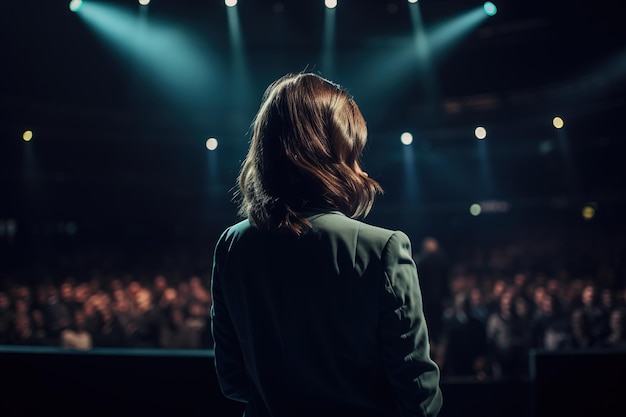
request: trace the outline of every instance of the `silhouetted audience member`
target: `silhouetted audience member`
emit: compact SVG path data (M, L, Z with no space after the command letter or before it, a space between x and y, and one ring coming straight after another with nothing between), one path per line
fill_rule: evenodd
M536 315L532 323L533 345L536 348L551 351L561 350L566 348L571 345L571 330L570 317L566 315L562 314L559 302L555 296L546 293L541 299L540 314Z
M58 291L54 286L50 285L47 289L47 296L44 311L48 325L48 332L53 337L58 337L62 331L69 327L72 317L71 313L68 307L60 301Z
M610 332L606 338L598 344L598 347L616 349L622 349L626 350L626 323L625 319L626 313L623 307L612 311L609 322L610 328Z
M484 324L470 314L470 303L466 293L459 293L454 298L452 315L445 318L444 327L440 349L439 360L443 376L481 376L484 371L485 358L487 351L486 337Z
M188 330L189 334L189 342L186 347L197 349L202 347L206 347L206 332L208 325L207 317L205 307L201 302L193 302L189 304L188 316L185 320L185 326Z
M9 344L16 345L35 346L42 345L41 341L33 333L29 317L27 314L15 314L13 321L13 329L9 336Z
M444 302L449 296L449 282L448 284L450 266L440 247L439 243L435 238L430 237L423 239L421 251L417 257L417 267L423 299L423 310L427 324L431 343L438 343L441 335L442 327L442 311Z
M585 349L590 348L596 344L592 337L590 324L587 314L586 316L581 308L573 311L571 318L571 328L572 332L571 345L572 348Z
M490 294L488 294L485 300L489 311L489 315L499 311L500 309L500 300L506 289L506 282L502 279L498 279L493 283Z
M474 318L481 322L482 325L485 326L488 318L492 312L490 310L484 299L483 293L480 288L475 287L470 290L469 301L469 315Z
M578 309L574 310L574 314L578 317L579 322L583 323L588 328L589 338L589 346L604 339L608 334L608 321L605 326L604 322L608 317L604 317L603 311L598 305L597 291L595 285L586 285L583 290L581 296L582 305Z
M79 310L83 308L90 296L90 292L89 285L85 283L81 283L74 288L74 296L75 310Z
M606 339L611 331L610 327L610 323L612 312L616 309L616 305L614 293L609 288L604 288L600 294L600 300L599 307L601 312L597 326L597 340L594 342L599 343L605 339Z
M491 314L487 322L486 334L490 351L492 374L496 379L505 378L509 378L516 375L517 371L516 367L517 363L516 356L516 336L514 332L515 324L515 319L513 311L513 295L512 291L505 291L500 298L500 303L498 311Z
M38 341L38 344L45 345L51 345L55 343L49 338L47 327L44 316L41 310L36 309L31 312L31 328L33 333L33 337Z
M153 304L152 296L149 290L141 288L135 294L135 302L137 310L137 314L129 325L130 335L130 344L132 347L145 348L155 348L159 346L160 338L161 318L159 313Z
M101 321L100 328L92 334L93 336L93 347L126 347L126 336L125 331L118 319L113 313L112 308L107 308L101 311Z
M86 330L91 334L95 334L101 327L102 323L102 319L101 314L98 310L96 304L96 300L92 295L84 304L82 310L77 310L84 313Z
M132 309L132 304L128 301L124 295L123 297L115 300L112 307L112 311L117 320L123 329L126 336L130 335L131 324L132 324L134 315Z
M526 377L529 375L529 362L528 355L532 345L532 334L531 327L532 321L530 313L529 303L525 297L518 295L513 302L514 317L512 330L513 338L513 344L514 368L517 376Z
M79 310L83 307L81 303L75 301L75 294L73 286L70 282L64 282L60 288L60 298L61 298L60 302L65 305L69 312L73 315L75 311Z
M169 325L164 327L161 337L163 346L174 349L195 349L199 348L199 344L198 344L194 334L194 330L188 325L182 311L178 309L171 310L171 316L169 321Z
M154 280L152 295L154 301L157 306L160 302L166 289L168 288L168 285L166 277L162 275L157 275Z

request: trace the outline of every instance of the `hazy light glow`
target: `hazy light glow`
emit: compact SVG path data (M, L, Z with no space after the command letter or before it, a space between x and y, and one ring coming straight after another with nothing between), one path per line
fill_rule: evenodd
M226 11L228 23L230 50L231 54L230 69L232 73L231 84L231 96L230 105L237 107L236 112L245 112L245 109L252 109L251 93L252 87L252 80L246 52L244 35L242 30L238 7L227 7Z
M481 205L477 203L475 203L471 205L469 209L471 215L473 216L477 216L481 214L482 210Z
M413 28L413 33L415 53L417 59L418 71L422 74L419 78L425 99L430 102L438 102L440 98L439 84L434 65L433 55L431 50L430 39L426 32L422 17L422 13L418 4L409 5L409 10Z
M151 78L158 86L159 90L167 95L188 105L211 95L214 86L212 79L216 70L211 66L211 58L206 49L188 28L173 22L153 19L147 24L138 22L136 11L109 3L85 2L78 14L92 29L127 59L135 64L134 69Z
M487 134L487 132L485 128L480 126L475 129L474 133L476 137L476 138L481 140L486 138Z
M409 145L412 144L413 140L413 136L412 134L408 132L403 132L405 133L402 133L400 138L402 143L405 145Z
M497 8L494 3L490 2L485 2L483 8L485 13L489 16L494 16L497 12Z
M356 73L359 82L369 86L364 93L369 97L365 100L382 100L389 95L390 90L399 88L415 75L416 65L421 65L417 70L422 74L426 72L427 76L423 76L425 87L431 87L428 83L433 85L437 95L438 83L434 66L436 61L452 51L463 39L488 18L483 9L482 3L477 6L460 14L426 27L415 27L413 36L390 43L388 48L382 49L376 58L376 62L366 66ZM408 4L412 20L421 15L419 9L420 3ZM377 83L371 83L371 79L377 79Z
M72 12L76 12L80 9L83 4L83 1L81 0L71 0L69 3L69 8Z
M478 7L467 12L463 13L437 25L428 31L429 40L432 53L438 56L448 52L474 29L480 25L487 17L482 7Z
M225 5L229 7L233 7L237 5L238 1L236 0L225 0Z
M28 141L32 140L33 136L33 132L30 130L26 130L23 134L22 136L23 140L28 142Z
M557 116L553 118L553 125L556 129L560 129L564 127L564 122L562 118Z
M218 146L218 142L216 138L209 138L206 142L206 148L211 151L212 151L216 150Z
M338 1L336 0L325 0L325 5L327 8L331 8L331 9L336 7L338 3Z
M417 0L408 0L409 3L416 3L419 1Z
M335 16L336 12L333 5L333 8L327 7L325 11L324 26L324 32L322 53L321 60L321 68L324 73L330 76L334 73L335 51ZM337 3L335 0L335 7Z
M138 1L140 5L145 5L143 6L149 5L151 0L138 0Z
M74 222L68 222L65 228L66 232L68 235L72 235L76 234L78 228L76 223Z

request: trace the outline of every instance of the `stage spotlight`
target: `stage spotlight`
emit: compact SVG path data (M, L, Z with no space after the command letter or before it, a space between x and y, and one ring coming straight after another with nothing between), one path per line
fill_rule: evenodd
M562 118L557 116L553 118L553 125L556 129L560 129L564 127L564 122Z
M138 0L139 4L142 5L146 6L147 5L150 3L150 0Z
M209 138L206 142L206 148L211 151L212 151L216 150L218 146L218 142L217 139L213 138Z
M401 142L405 145L410 145L413 141L413 136L412 134L408 132L405 132L401 134Z
M476 128L474 133L475 133L476 138L481 140L486 138L487 134L487 132L485 128L480 126Z
M73 12L78 12L81 7L82 7L83 3L83 1L81 0L71 0L69 3L69 9Z
M469 209L471 215L473 216L477 216L481 214L482 210L480 204L475 203L471 205Z
M494 16L497 12L497 8L494 3L490 2L485 2L483 8L485 12L488 16Z
M238 1L236 0L225 0L225 5L229 7L233 7L237 5Z
M26 130L23 134L22 138L23 138L24 141L31 141L33 137L33 132L30 130Z
M325 5L326 7L331 9L336 7L338 3L337 0L325 0Z

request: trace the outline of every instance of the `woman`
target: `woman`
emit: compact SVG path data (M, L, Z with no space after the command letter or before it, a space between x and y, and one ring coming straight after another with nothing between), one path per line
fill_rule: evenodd
M245 416L436 416L442 404L438 368L431 359L415 264L412 260L410 242L405 233L377 228L353 219L367 215L380 186L360 169L359 158L366 141L366 124L356 104L341 87L313 74L286 75L268 87L253 125L251 144L238 179L242 215L248 219L228 228L221 236L215 250L212 284L213 305L212 318L216 367L222 391L228 398L247 403Z

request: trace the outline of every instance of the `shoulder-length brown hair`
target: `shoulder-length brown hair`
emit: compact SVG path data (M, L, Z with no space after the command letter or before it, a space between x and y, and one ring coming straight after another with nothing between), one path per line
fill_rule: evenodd
M366 142L367 130L365 121L355 101L339 86L315 74L303 73L295 75L289 74L272 83L265 92L262 103L253 123L250 147L238 178L241 215L248 218L255 227L268 230L284 229L300 235L311 225L302 213L308 208L321 207L336 209L350 217L364 217L371 210L376 192L382 192L381 186L360 169L359 160Z

